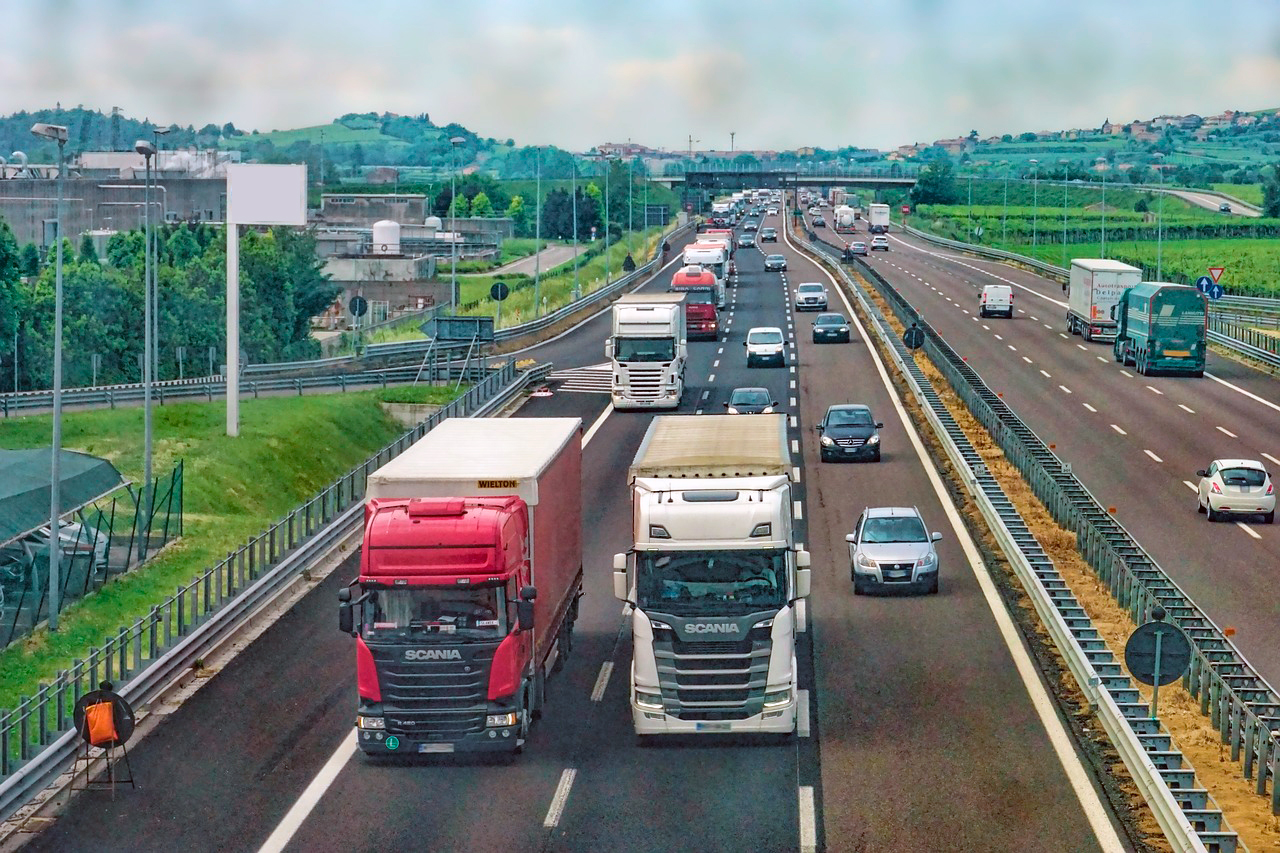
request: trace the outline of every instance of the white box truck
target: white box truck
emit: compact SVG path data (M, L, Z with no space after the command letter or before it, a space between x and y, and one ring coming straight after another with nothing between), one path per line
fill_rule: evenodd
M1121 262L1107 259L1072 259L1068 287L1067 331L1071 334L1079 334L1087 341L1115 341L1117 323L1111 312L1125 290L1140 283L1142 279L1142 270Z
M874 234L887 233L889 229L889 208L887 204L873 203L868 206L868 232Z
M836 233L853 233L856 229L856 217L854 208L847 205L842 205L835 208L834 215L835 221L834 226Z
M612 364L611 400L616 409L678 408L683 391L687 349L686 325L684 307L685 294L677 293L624 294L612 306L612 334L605 346L605 354Z
M637 736L714 732L789 733L795 729L798 705L795 634L805 629L803 602L810 590L809 554L797 548L792 528L791 460L787 442L785 414L698 416L662 415L654 417L628 473L633 505L633 545L630 571L627 553L614 556L614 593L632 606L633 655L629 703Z

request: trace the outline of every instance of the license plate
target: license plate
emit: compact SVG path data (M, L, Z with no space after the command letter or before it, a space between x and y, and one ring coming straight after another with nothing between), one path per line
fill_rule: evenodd
M1163 354L1170 357L1189 357L1191 354L1189 350L1165 350Z
M726 722L698 722L696 725L696 731L715 732L727 732L731 730L730 724Z
M450 743L423 743L418 746L418 753L454 753L454 744Z

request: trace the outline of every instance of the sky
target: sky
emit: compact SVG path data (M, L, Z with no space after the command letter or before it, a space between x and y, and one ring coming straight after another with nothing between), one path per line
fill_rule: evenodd
M647 0L640 2L565 0L364 0L360 2L261 0L145 0L5 0L0 42L0 114L64 105L111 110L164 125L216 123L263 131L325 124L347 112L427 113L436 124L459 123L483 137L583 150L600 143L630 141L666 149L761 149L858 146L883 149L978 131L980 136L1085 127L1158 115L1280 108L1280 2L1276 0L999 0L734 0Z

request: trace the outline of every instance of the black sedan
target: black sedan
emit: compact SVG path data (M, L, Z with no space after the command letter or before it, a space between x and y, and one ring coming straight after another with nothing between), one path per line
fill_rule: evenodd
M761 387L741 387L733 389L729 401L724 404L728 414L770 414L774 412L777 405L768 389Z
M881 457L879 429L883 428L883 423L875 421L869 407L861 404L837 404L829 407L821 422L815 429L820 434L820 457L822 461L849 460L866 460L878 462Z
M751 248L756 245L755 238L749 233L743 233L737 237L737 246L740 248Z
M849 343L851 339L851 327L849 321L840 313L823 313L818 315L814 322L812 339L814 343L835 342Z
M766 256L764 265L766 271L784 271L788 268L785 256L778 254L770 254Z

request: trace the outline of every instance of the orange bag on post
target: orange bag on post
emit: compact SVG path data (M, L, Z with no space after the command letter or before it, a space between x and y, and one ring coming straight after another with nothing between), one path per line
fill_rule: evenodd
M86 706L85 711L85 724L91 745L100 747L118 741L118 735L114 722L114 702L104 701Z

